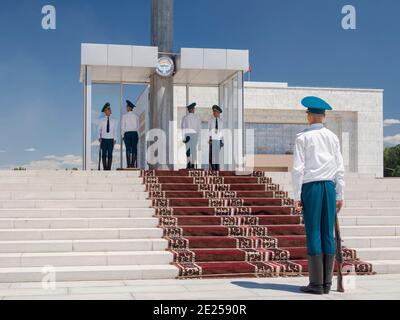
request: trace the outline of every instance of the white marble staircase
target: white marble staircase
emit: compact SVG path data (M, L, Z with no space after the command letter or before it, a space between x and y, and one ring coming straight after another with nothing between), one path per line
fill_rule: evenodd
M394 273L400 273L400 178L391 178L377 179L371 175L348 173L346 179L345 207L340 214L341 230L345 245L349 247L357 250L358 257L362 260L372 263L374 271L381 274ZM283 188L292 192L291 178L289 173L271 173L271 175L277 183L281 183Z
M18 172L0 171L0 282L32 282L41 281L50 268L54 270L57 281L88 280L122 280L175 278L178 274L178 269L171 264L173 260L172 253L166 251L167 240L162 239L162 231L158 226L158 219L153 217L154 213L138 171L128 172L36 171Z

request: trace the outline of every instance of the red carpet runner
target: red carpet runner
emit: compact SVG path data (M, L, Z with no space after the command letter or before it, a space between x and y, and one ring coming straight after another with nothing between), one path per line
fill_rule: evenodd
M169 250L174 253L174 262L179 269L181 278L199 277L280 276L296 276L307 273L306 238L301 216L294 213L293 200L262 172L254 172L248 175L238 175L234 172L217 172L180 170L182 171L141 171L157 214L160 220L160 227L164 229L164 236L169 242ZM357 259L355 250L344 248L345 265L352 265L358 274L372 273L372 266Z

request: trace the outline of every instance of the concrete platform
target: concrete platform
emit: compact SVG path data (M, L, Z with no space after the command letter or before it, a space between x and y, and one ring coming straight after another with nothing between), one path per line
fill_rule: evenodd
M299 287L307 283L308 278L259 278L194 280L142 280L120 281L84 281L56 282L56 288L44 290L41 283L6 283L0 284L0 299L7 300L228 300L242 301L247 300L398 300L400 296L400 275L377 275L375 276L358 276L351 280L354 287L343 293L332 291L330 295L315 296L299 293Z

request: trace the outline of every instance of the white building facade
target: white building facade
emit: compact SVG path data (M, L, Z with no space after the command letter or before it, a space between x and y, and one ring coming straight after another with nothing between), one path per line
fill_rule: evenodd
M338 135L341 145L347 171L375 175L379 177L383 177L383 90L375 89L321 88L289 87L287 83L245 82L244 89L244 113L245 129L254 131L254 137L246 140L246 163L248 167L269 171L290 171L292 167L294 141L297 134L307 127L306 113L300 102L306 96L312 95L321 97L330 103L334 110L328 113L326 121L326 126ZM187 102L198 102L197 112L202 119L204 128L211 115L211 106L218 103L218 88L206 87L195 87L175 86L175 114L174 118L178 127L186 111ZM147 89L138 100L139 108L143 113L147 111L148 96ZM206 158L207 146L201 146L203 158ZM141 140L144 141L144 133Z

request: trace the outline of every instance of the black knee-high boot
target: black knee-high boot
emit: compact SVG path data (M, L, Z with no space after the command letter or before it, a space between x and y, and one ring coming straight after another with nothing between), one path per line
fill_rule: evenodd
M324 294L329 294L331 289L332 283L333 273L334 269L335 255L329 254L331 255L325 254L324 255L323 261L324 267L324 277L323 286Z
M308 256L309 281L310 281L309 285L300 288L301 291L306 293L315 294L323 294L323 290L324 274L323 275L324 268L323 259L323 255L319 255L315 256Z
M126 153L126 158L127 164L127 168L130 168L131 166L131 156L129 152L127 150Z
M108 170L107 158L107 154L106 156L105 152L102 153L102 158L103 170L106 171Z
M108 157L107 170L110 171L111 171L112 167L112 163L113 157L111 156Z
M136 168L138 167L137 160L137 154L133 154L132 157L132 164L131 168Z

